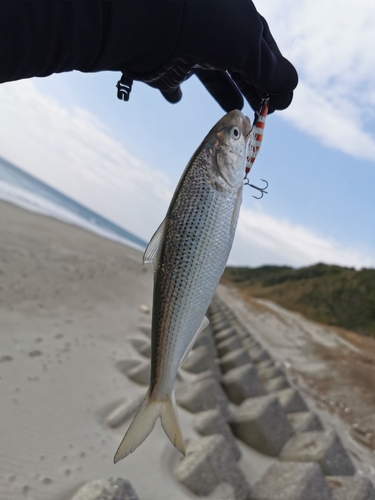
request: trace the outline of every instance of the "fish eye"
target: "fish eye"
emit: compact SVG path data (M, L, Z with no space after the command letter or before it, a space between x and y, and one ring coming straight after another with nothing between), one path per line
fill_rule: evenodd
M238 140L240 137L240 131L238 127L236 126L231 129L230 134L231 138Z

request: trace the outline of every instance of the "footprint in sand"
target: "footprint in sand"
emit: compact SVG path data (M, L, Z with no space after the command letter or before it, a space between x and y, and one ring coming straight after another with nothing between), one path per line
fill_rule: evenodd
M123 424L129 419L134 416L137 411L140 407L144 399L144 395L139 395L127 399L121 403L106 417L105 422L108 427L113 428L119 427Z
M30 351L29 354L30 357L37 357L42 355L43 354L42 351L38 350L32 350L34 351Z
M149 338L151 338L151 327L147 326L139 326L139 330L146 336Z
M136 383L140 385L147 385L149 384L151 369L150 361L126 360L121 360L116 365L120 372L124 374L131 380Z
M12 361L13 359L13 357L8 355L2 355L4 356L0 356L0 363L5 362Z
M119 361L116 363L116 367L119 371L125 375L127 375L127 372L139 364L139 362L140 361L131 359L132 360L123 360Z
M147 358L151 358L151 342L147 340L137 339L133 339L132 338L131 343L133 347L138 353Z

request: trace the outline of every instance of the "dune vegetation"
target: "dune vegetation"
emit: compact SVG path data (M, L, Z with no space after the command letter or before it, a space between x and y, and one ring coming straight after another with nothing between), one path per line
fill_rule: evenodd
M227 267L222 279L224 283L230 283L240 288L245 295L271 300L288 309L296 311L315 321L348 329L364 335L375 336L375 269L363 269L359 270L320 263L315 265L298 269L285 266L263 266L258 268L236 267Z

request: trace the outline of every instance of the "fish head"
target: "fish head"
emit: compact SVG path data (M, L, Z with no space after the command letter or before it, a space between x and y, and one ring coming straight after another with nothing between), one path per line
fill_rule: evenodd
M237 188L242 185L245 173L247 148L251 126L249 118L243 114L238 110L233 110L223 117L215 126L212 131L214 135L214 144L211 150L213 155L219 176L232 188Z

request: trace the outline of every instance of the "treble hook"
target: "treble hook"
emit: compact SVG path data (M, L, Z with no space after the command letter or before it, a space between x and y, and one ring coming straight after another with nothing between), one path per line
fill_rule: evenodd
M261 192L261 196L260 197L252 196L256 199L262 199L264 195L264 194L268 194L268 192L264 190L266 190L269 184L268 183L266 180L262 179L261 180L266 183L266 186L263 188L258 187L252 184L250 184L249 180L246 176L245 180L244 185L247 185Z

